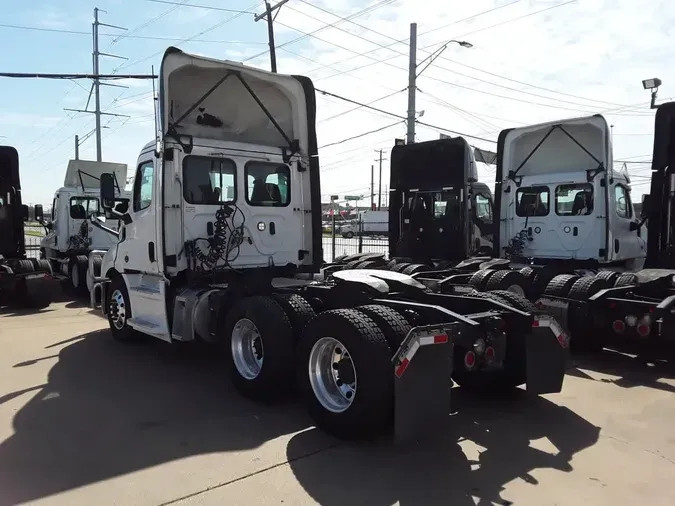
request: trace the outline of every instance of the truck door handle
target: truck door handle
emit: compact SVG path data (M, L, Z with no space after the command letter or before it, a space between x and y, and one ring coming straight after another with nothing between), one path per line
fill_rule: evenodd
M275 223L274 222L270 222L269 229L270 235L275 235L276 231Z
M148 253L150 262L155 262L155 247L154 242L149 242L148 245Z
M573 234L574 236L578 236L578 227L574 226L576 227L573 227Z

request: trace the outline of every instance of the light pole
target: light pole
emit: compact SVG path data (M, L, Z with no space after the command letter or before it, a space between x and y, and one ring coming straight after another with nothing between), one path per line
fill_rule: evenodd
M659 108L656 104L657 95L658 93L658 89L662 82L659 78L653 78L642 81L643 87L646 91L648 89L652 91L651 96L651 101L650 108L653 109Z
M407 130L407 144L415 143L415 122L416 80L427 67L451 44L455 43L464 48L470 48L474 46L467 41L451 40L444 44L419 63L417 63L416 53L417 43L417 23L411 23L410 28L409 78L408 91ZM428 62L419 71L418 68L426 62Z

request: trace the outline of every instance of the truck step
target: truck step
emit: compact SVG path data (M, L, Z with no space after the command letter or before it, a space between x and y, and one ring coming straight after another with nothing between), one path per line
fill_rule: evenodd
M134 286L130 287L130 291L147 294L153 295L157 295L161 293L158 287L152 287L145 285L140 285L138 286Z
M164 340L170 340L166 329L159 324L151 321L145 320L138 318L132 318L128 320L128 325L136 330L152 336L160 338Z

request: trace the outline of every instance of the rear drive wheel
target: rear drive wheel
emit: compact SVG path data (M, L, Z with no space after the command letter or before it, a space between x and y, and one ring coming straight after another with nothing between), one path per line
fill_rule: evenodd
M411 264L401 271L403 274L410 275L416 274L420 272L423 272L431 270L430 269L427 265L423 264Z
M128 325L128 320L132 317L131 308L129 301L128 291L123 278L119 275L112 278L107 304L108 310L107 316L113 338L118 341L123 342L127 342L135 340L139 338L140 334Z
M402 273L404 269L413 264L411 264L406 262L402 262L395 265L391 268L391 271L396 272Z
M567 297L573 285L580 279L579 276L568 274L560 274L562 275L555 276L548 284L543 293L544 296Z
M470 277L469 281L469 285L480 291L484 291L486 287L488 281L490 277L494 275L498 271L494 270L484 269L486 270L480 270L476 272Z
M526 293L527 282L523 275L519 271L505 270L500 270L490 276L485 285L485 289L489 291L500 290L509 291L524 297Z
M619 278L620 274L619 272L608 270L604 270L598 272L595 277L605 281L606 289L614 286L617 279Z
M371 318L377 325L383 333L392 353L396 352L412 327L403 315L394 309L381 305L372 304L358 307L355 309Z
M579 329L572 333L572 338L570 342L571 351L595 353L600 351L604 348L606 336L603 332L599 332L591 325L584 325L582 321L575 326ZM568 298L579 301L585 301L598 292L606 288L606 281L592 276L579 278L570 289Z
M337 437L345 439L359 439L377 436L390 427L393 416L394 390L391 352L383 333L373 320L361 312L350 309L329 310L318 315L305 329L299 347L297 373L299 382L310 415L318 427Z
M636 275L632 273L624 273L619 275L614 283L614 287L624 287L638 284L638 279Z
M514 291L497 290L489 292L505 300L508 304L510 306L521 311L529 313L533 313L537 311L536 307L533 303L523 296L513 292Z
M290 322L293 332L295 343L299 339L305 326L316 316L315 311L307 300L302 296L295 294L278 294L274 296L275 301L282 307Z
M274 298L265 296L244 297L230 309L226 317L224 346L226 359L234 386L244 395L250 398L262 400L272 400L286 395L290 389L293 377L293 330L291 321L281 305Z

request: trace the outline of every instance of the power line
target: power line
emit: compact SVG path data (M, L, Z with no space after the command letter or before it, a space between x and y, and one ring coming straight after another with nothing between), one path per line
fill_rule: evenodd
M340 144L375 133L379 132L392 127L398 125L402 123L402 121L397 121L397 122L372 130L365 132L331 143L324 145L319 147L319 149L325 149L325 148Z
M402 120L406 120L406 117L365 104L359 102L321 89L315 88L315 91L325 95L331 96L350 103L388 115ZM443 127L439 127L425 122L417 121L418 125L426 126L433 129L455 134L461 136L492 143L496 143L496 141L448 129Z
M73 74L43 73L22 73L0 72L0 77L17 78L59 79L67 80L90 79L109 80L132 79L153 79L157 78L157 75L149 74L128 74L124 75L114 74Z
M174 5L185 7L198 8L209 10L228 12L232 13L251 14L255 14L254 11L241 10L225 8L221 7L198 5L199 4L187 4L184 2L180 2L164 0L145 0L149 2L165 4Z
M0 24L0 28L7 28L20 30L46 32L80 35L91 37L91 32L73 30L49 28L27 26L7 24ZM192 39L193 42L223 44L235 44L258 45L263 45L267 43L261 42L229 40L219 40L197 39ZM178 40L176 38L155 36L126 35L125 38L132 39L147 40L170 41ZM118 34L106 33L100 33L98 37L107 37L114 38L118 37Z

